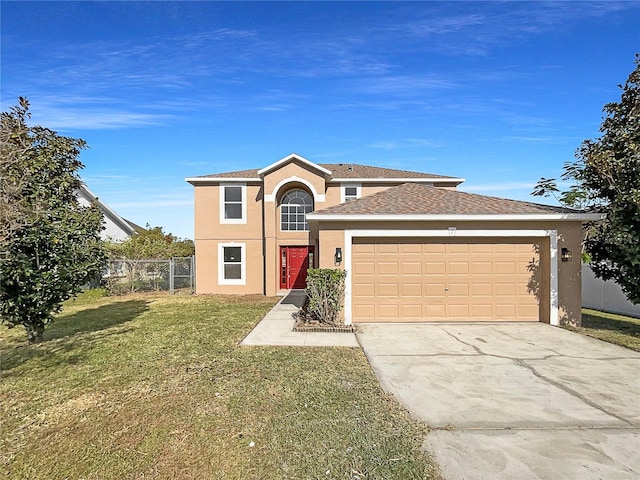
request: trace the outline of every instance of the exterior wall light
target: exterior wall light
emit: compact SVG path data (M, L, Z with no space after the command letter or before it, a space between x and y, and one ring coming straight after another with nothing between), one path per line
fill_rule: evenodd
M335 262L336 264L340 264L342 261L342 249L343 248L337 247L335 251L335 257L334 255Z
M570 262L572 259L572 251L567 248L563 247L561 250L561 258L562 262Z

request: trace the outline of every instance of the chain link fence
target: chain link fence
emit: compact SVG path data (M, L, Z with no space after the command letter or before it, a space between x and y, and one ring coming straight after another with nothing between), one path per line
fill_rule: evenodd
M122 259L110 260L103 278L109 291L113 294L122 294L145 291L167 291L172 294L179 292L191 293L195 292L195 257L174 257L170 259L154 260L134 260Z

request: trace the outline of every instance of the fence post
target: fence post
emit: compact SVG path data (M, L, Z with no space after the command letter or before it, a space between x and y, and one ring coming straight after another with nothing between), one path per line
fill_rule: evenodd
M174 294L174 278L175 270L174 259L172 256L169 261L169 284L170 294Z
M190 276L191 284L191 292L195 294L196 283L195 285L196 280L195 271L195 256L191 256L190 259L190 270L191 278Z

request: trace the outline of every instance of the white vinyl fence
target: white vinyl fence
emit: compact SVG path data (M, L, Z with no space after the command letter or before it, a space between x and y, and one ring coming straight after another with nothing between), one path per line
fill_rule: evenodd
M582 264L582 301L583 307L588 308L627 315L640 318L640 305L635 305L627 300L619 285L613 281L606 281L596 278L588 265Z

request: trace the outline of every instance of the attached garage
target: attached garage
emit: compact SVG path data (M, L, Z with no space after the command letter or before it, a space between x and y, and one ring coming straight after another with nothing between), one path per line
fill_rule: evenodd
M541 285L540 259L541 238L463 238L459 239L427 238L363 238L355 237L351 247L351 295L352 321L357 322L481 321L541 321L544 308L540 309L541 301L546 302L547 285Z
M370 322L541 322L553 325L579 325L581 316L580 271L580 251L583 234L582 223L601 219L600 215L565 210L561 208L479 195L410 183L406 183L374 194L315 212L306 216L316 237L320 268L342 268L346 270L344 320L346 324Z

